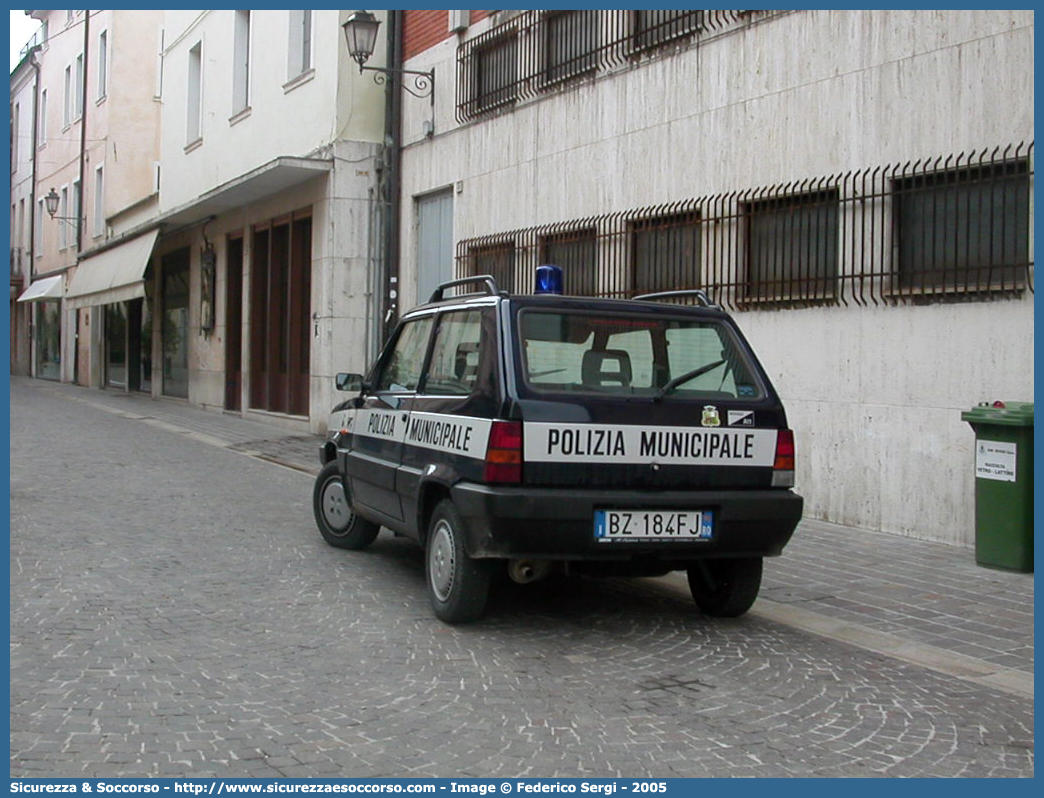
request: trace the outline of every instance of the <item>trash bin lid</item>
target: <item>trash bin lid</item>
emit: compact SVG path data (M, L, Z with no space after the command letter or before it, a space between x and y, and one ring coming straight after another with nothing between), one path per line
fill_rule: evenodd
M969 410L961 413L962 420L974 424L978 423L1009 426L1030 427L1034 426L1033 414L1034 404L1030 402L1019 402L1004 401L1000 402L984 402Z

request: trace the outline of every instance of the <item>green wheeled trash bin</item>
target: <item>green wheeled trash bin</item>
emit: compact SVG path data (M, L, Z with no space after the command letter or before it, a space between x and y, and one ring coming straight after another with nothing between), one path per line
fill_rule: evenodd
M961 418L972 426L976 436L975 451L976 563L987 567L1022 572L1033 572L1033 403L996 401L982 404L962 413Z

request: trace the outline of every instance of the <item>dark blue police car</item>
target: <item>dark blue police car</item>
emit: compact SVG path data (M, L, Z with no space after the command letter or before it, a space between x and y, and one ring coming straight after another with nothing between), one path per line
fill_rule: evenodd
M437 617L452 624L473 620L483 612L493 569L503 566L516 582L534 581L557 570L581 574L651 576L684 569L698 608L713 616L737 616L747 611L759 593L763 558L780 554L801 517L803 499L793 492L794 444L779 397L733 319L698 292L673 292L624 300L567 297L552 293L508 296L488 275L443 283L426 303L405 314L368 375L337 375L338 388L355 394L334 410L313 497L315 519L325 540L333 546L358 550L372 543L382 525L423 545L430 601ZM447 296L466 285L478 292Z

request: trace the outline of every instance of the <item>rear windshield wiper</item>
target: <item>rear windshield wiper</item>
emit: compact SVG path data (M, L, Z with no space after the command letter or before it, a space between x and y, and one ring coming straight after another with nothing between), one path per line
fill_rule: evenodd
M726 363L725 358L705 365L701 367L681 375L671 380L653 396L653 401L658 401L682 384L692 380Z

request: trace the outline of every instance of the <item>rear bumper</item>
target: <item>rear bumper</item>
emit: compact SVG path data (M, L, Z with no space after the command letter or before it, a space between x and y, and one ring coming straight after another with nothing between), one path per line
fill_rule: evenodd
M651 493L646 491L538 489L460 483L452 488L452 499L468 524L466 547L472 557L501 557L564 560L622 561L634 560L661 561L678 569L688 562L704 558L779 555L802 517L803 498L789 490L677 491ZM597 542L594 536L594 511L608 508L711 510L714 514L714 538L707 541Z

